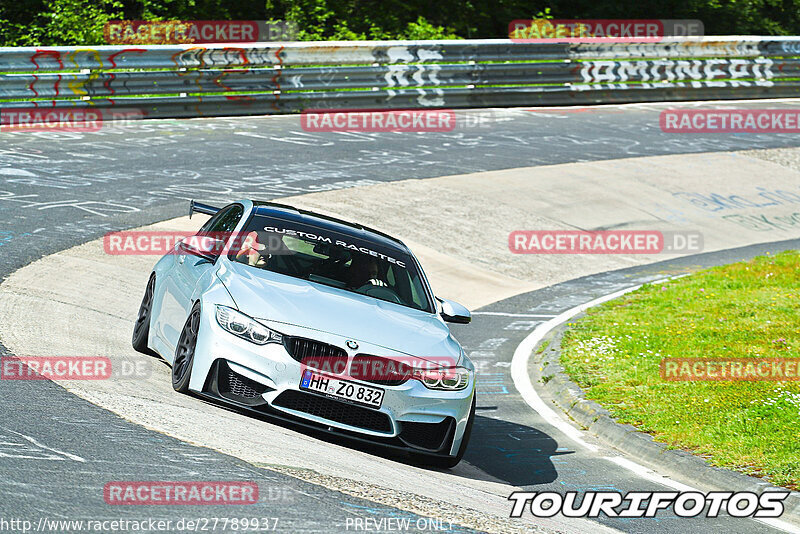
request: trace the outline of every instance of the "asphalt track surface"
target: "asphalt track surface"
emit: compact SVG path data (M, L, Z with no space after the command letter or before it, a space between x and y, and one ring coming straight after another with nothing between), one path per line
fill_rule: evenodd
M797 139L788 134L664 134L658 127L658 112L667 106L641 105L558 110L489 110L466 112L471 122L450 133L402 134L311 133L300 130L298 117L277 117L154 121L87 133L51 132L0 133L0 278L40 257L99 237L109 231L129 228L185 214L187 198L219 203L242 197L272 198L400 179L431 177L517 167L651 155L797 146ZM148 509L105 506L98 489L111 480L257 480L261 488L275 488L276 502L246 516L279 517L279 531L341 531L346 517L413 517L417 516L281 476L207 449L195 447L127 422L47 382L16 382L12 388L3 382L0 398L0 518L13 518L222 517L240 515L241 507L191 507ZM647 484L624 472L609 473L609 465L578 451L542 421L518 398L509 379L500 372L496 381L483 381L475 433L465 460L495 478L523 488L650 490ZM564 284L491 305L484 310L525 315L549 315L649 274L644 266L635 273L614 273ZM472 327L453 330L480 365L503 369L520 338L542 318L477 314ZM602 520L609 525L627 532L769 532L767 526L751 521L680 520L666 515L653 520ZM752 254L755 249L686 260L694 266L722 263ZM766 108L758 102L725 106ZM768 107L794 106L774 103Z

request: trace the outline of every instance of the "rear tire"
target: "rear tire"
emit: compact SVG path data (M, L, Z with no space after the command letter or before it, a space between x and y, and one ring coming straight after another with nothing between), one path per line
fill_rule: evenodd
M152 274L149 278L145 293L142 300L133 332L132 339L132 346L138 352L156 356L155 352L148 347L148 341L155 287L155 274Z
M455 467L463 459L470 437L475 417L476 407L476 395L473 393L473 400L471 406L471 410L458 452L456 456L444 457L427 455L422 453L411 453L411 457L418 463L443 469L449 469Z
M193 307L181 332L172 367L172 383L174 390L183 393L188 393L198 333L201 314L200 304L198 301Z

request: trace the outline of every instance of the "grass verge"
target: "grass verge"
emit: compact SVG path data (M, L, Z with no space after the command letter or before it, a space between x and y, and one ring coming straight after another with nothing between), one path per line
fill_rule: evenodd
M568 375L586 391L587 398L604 405L620 423L628 423L673 447L692 451L718 466L734 469L794 490L800 489L800 381L667 381L661 378L660 365L662 358L800 358L800 253L792 251L702 271L664 284L647 285L623 297L590 310L585 317L570 325L562 343L561 361Z

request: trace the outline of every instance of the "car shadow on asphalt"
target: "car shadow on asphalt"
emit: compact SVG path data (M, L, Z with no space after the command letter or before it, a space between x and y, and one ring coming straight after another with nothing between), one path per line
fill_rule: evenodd
M526 486L552 483L558 476L552 457L572 453L568 450L560 450L555 439L538 429L482 415L476 415L471 438L463 460L495 479L514 486Z
M377 445L352 440L276 418L268 414L259 414L212 400L195 396L198 400L221 409L241 414L308 435L329 443L346 447L394 461L421 468L452 473L460 477L504 483L519 487L547 484L559 478L552 457L575 452L559 448L557 442L549 435L534 428L481 415L476 415L471 438L461 464L452 470L440 469L420 464L414 461L405 453ZM465 467L464 462L471 465Z

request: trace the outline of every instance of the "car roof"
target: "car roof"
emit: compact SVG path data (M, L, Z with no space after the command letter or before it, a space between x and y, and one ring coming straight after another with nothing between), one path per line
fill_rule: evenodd
M269 216L304 224L350 236L363 240L375 243L410 254L410 250L402 241L380 231L358 224L310 211L297 208L289 205L271 202L259 201L253 201L254 212L260 215Z

